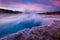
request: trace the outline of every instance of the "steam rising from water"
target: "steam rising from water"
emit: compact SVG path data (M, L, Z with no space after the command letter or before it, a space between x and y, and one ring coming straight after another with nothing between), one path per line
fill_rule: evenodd
M18 15L13 15L9 16L5 15L8 17L4 17L0 18L0 36L3 35L12 33L16 32L25 28L30 28L34 26L36 26L47 25L48 23L48 21L40 16L36 14L16 14Z

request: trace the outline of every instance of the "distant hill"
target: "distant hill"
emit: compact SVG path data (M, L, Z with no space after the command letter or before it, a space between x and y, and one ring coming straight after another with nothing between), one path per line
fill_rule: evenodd
M16 11L5 9L0 9L0 13L23 13L19 11Z

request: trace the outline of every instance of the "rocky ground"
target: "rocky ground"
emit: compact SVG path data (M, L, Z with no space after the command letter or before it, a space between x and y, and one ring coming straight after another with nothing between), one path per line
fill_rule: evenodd
M30 29L25 29L12 34L10 34L1 38L0 39L1 40L60 40L60 21L58 20L59 21L55 20L54 19L53 23L46 26L41 27L43 26L35 27L34 27Z

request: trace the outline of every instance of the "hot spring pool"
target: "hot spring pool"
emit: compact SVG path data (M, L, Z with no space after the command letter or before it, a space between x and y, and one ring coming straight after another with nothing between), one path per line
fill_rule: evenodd
M37 26L47 25L48 24L48 21L47 20L43 20L38 18L40 18L39 16L33 15L33 16L22 15L18 17L17 16L14 16L15 17L11 16L7 18L3 18L2 20L5 20L5 21L2 21L0 19L1 23L0 23L0 36L3 36L8 34L14 33L20 30L23 30L24 28L32 28L32 27L36 27ZM15 20L15 19L17 19ZM6 21L7 20L7 21Z

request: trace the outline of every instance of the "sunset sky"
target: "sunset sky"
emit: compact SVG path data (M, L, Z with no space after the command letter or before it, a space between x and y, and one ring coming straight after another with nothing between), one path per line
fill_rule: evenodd
M60 11L60 0L0 0L0 8L4 8L16 10L22 10L23 11L27 9L27 10L31 10L44 11Z

